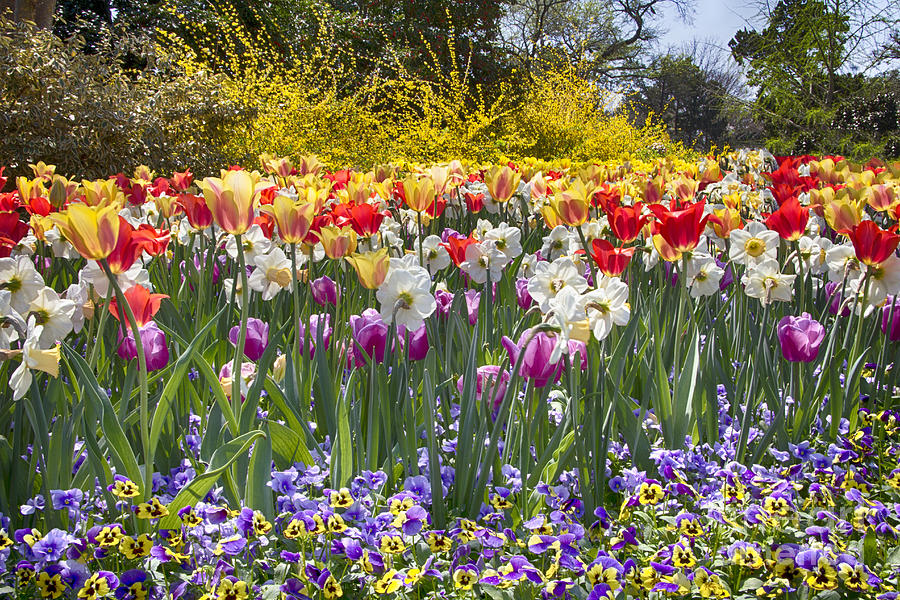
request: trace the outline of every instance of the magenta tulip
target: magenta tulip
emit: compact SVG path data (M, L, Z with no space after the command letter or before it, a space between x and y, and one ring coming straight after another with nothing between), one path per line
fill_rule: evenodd
M476 389L476 398L480 403L484 391L494 390L493 401L493 410L497 410L502 402L510 376L509 371L500 372L500 367L496 365L486 365L477 368ZM463 393L464 385L464 377L460 377L457 382L457 389L461 395Z
M900 341L900 303L895 300L895 303L886 304L882 309L882 330L884 334L888 336L889 340L892 342Z
M325 275L313 281L310 286L312 291L312 295L315 302L321 306L328 304L336 305L337 301L337 288L335 282Z
M388 332L388 326L383 321L377 310L369 308L359 315L352 315L349 320L351 329L352 343L348 353L348 363L352 360L354 366L358 368L364 366L368 356L375 363L383 363Z
M163 368L168 364L170 357L164 332L152 321L139 328L147 369L150 372ZM125 360L132 360L137 358L137 351L132 331L129 329L124 337L119 331L119 344L117 352L120 357Z
M300 338L304 341L301 343L300 354L304 356L305 348L308 348L310 357L315 356L316 346L318 341L319 327L322 327L322 339L324 346L324 350L327 350L333 330L330 324L330 315L326 314L315 314L310 316L310 334L308 340L306 334L306 324L302 318L299 327Z
M809 313L804 312L799 316L786 316L780 320L777 326L777 336L781 345L782 353L785 359L791 362L810 362L816 359L822 342L825 336L825 330L823 326L812 318Z
M261 320L252 317L248 319L245 342L244 353L246 357L253 361L257 361L263 354L268 345L269 331L269 325ZM235 346L237 345L240 331L240 326L234 326L229 333L229 341Z

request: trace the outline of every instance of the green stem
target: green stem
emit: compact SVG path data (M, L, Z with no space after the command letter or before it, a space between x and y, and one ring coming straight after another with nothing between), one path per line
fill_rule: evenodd
M238 267L241 280L241 317L239 335L232 367L232 405L233 411L236 416L240 414L241 398L241 370L247 329L249 302L248 285L245 260L241 235L235 234L238 257ZM237 275L234 279L234 294L237 298Z
M143 497L145 501L149 499L152 493L152 474L153 458L150 454L149 405L148 373L144 351L139 328L132 310L125 297L120 287L116 277L112 272L106 259L101 259L100 264L114 289L118 304L124 312L133 335L139 367L140 402L139 409L140 435L144 458L144 470Z

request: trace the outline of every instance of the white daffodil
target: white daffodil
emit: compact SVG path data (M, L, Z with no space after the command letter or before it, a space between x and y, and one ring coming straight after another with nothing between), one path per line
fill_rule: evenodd
M861 266L854 249L852 245L846 244L834 245L826 251L825 261L827 265L829 281L840 282L846 278L847 281L852 281L862 277Z
M510 262L509 257L497 248L494 240L488 240L471 244L466 248L465 259L460 265L460 269L464 272L476 283L485 283L489 275L492 283L500 280L503 268Z
M517 274L517 278L528 278L534 275L536 265L538 264L538 260L536 254L526 254L521 260Z
M724 275L724 269L718 266L714 258L708 254L698 253L694 253L688 261L686 271L687 282L690 289L690 295L695 298L703 296L710 296L719 292L719 285L721 280Z
M79 281L93 286L98 295L102 298L106 298L110 292L109 280L97 261L88 261L79 274ZM153 287L150 281L149 273L139 259L124 273L119 274L115 277L121 289L126 290L136 285L140 285L152 291Z
M580 294L588 288L588 283L571 259L564 257L555 260L551 263L541 262L536 265L534 275L529 279L527 288L532 297L537 303L541 311L546 313L550 307L550 300L566 287L571 286Z
M900 294L900 259L895 254L891 254L882 264L872 267L865 267L870 274L868 303L875 305L880 305L886 300L888 296L895 296Z
M804 271L811 274L821 274L828 271L828 265L826 259L828 250L832 248L833 244L829 239L817 236L810 236L804 235L798 239L798 252Z
M222 281L222 293L224 296L226 302L229 302L233 293L234 293L235 305L239 308L241 307L243 302L248 300L249 290L244 290L242 286L242 281L240 277L235 278L237 279L227 278ZM234 288L235 280L237 284L236 291ZM249 286L249 277L248 279L248 288Z
M572 286L564 288L550 300L547 320L559 328L555 338L555 344L549 359L549 363L555 363L559 361L563 353L569 353L569 340L576 340L587 343L590 334L589 323L585 308L586 298Z
M791 301L795 275L782 274L776 260L770 259L754 265L747 270L742 279L747 296L759 299L764 306L774 301L782 301L787 302Z
M487 220L479 218L476 223L476 225L472 233L474 238L480 240L484 240L487 232L494 228L493 223Z
M257 257L267 254L272 246L272 242L266 238L264 233L259 225L254 224L250 229L241 236L241 240L246 264L251 265L255 263ZM238 255L237 246L237 240L235 236L229 236L226 243L226 252L232 259L236 259Z
M484 240L493 240L497 249L504 253L511 261L517 257L522 253L521 236L521 229L509 226L505 223L501 223L498 227L491 229L485 233Z
M75 259L80 257L79 253L75 249L62 235L58 228L55 226L44 231L44 237L46 241L50 246L53 256L57 258L70 259Z
M422 267L414 267L409 269L398 269L390 270L385 280L376 292L376 297L380 304L380 313L383 321L388 324L392 322L396 312L396 326L404 326L410 331L415 331L424 324L424 319L433 314L436 309L436 301L430 290L431 286L431 278L426 269Z
M72 319L76 309L74 301L67 299L61 299L56 291L49 287L44 287L29 305L28 318L34 318L37 325L43 327L38 341L40 346L45 348L56 342L61 341L73 328Z
M36 270L30 258L26 256L0 258L0 289L5 289L11 293L9 304L16 312L25 315L31 302L45 286L43 278Z
M25 395L31 385L33 378L31 370L39 370L45 372L54 377L58 377L60 356L60 349L58 344L49 349L41 349L39 340L42 335L42 327L38 325L29 329L28 333L20 353L21 362L18 368L10 375L9 384L13 391L13 400L17 401Z
M73 329L75 333L79 333L83 327L86 318L90 318L93 313L93 303L90 297L90 289L88 285L82 282L78 282L70 285L67 289L65 295L67 299L73 301L75 308L72 318Z
M729 255L733 262L751 267L767 260L776 259L779 242L779 235L774 231L768 230L763 224L757 221L750 221L744 229L738 229L731 232L730 237L731 245Z
M541 255L546 259L552 261L564 255L567 251L570 232L565 226L559 225L552 229L548 235L543 238L543 244L541 250Z
M628 302L628 287L619 277L608 277L598 274L597 287L584 294L584 303L591 330L595 338L600 341L606 338L612 330L613 325L624 326L630 321L630 306Z
M421 242L423 259L426 267L432 275L445 268L451 264L451 259L447 250L441 243L441 238L436 235L429 235ZM415 250L413 254L418 257L420 241L417 237L414 243Z
M10 348L10 344L19 338L19 331L25 331L26 327L25 321L19 313L10 306L11 293L7 290L0 290L0 350L6 350Z
M291 271L293 265L281 248L276 248L269 253L257 256L254 261L256 268L250 275L248 281L248 286L253 290L261 293L264 301L270 300L281 291L289 287L293 279Z

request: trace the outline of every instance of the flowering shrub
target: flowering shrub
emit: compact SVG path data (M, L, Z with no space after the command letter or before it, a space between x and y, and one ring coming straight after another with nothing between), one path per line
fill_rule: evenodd
M41 161L0 196L0 374L9 385L0 393L0 584L5 595L23 598L332 598L377 595L604 598L839 594L893 598L897 558L897 341L900 337L897 164L852 164L839 157L777 157L746 149L700 160L541 161L380 165L369 171L328 170L316 156L261 157L262 172L236 166L201 178L186 170L162 177L145 167L99 180L72 181Z

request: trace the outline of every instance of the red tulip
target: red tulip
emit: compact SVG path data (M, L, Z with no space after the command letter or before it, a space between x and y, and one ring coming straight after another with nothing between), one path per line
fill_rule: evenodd
M788 241L794 241L798 240L805 230L809 219L809 208L801 206L796 196L791 196L782 203L778 210L771 214L766 220L766 224L769 229L777 232L780 237Z
M448 238L448 242L440 244L447 249L450 256L456 266L458 266L464 261L467 247L477 242L475 238L470 237L462 238L452 236Z
M609 241L601 239L594 239L592 243L592 250L591 255L602 273L610 277L616 277L622 274L627 267L635 251L635 247L627 248L614 247Z
M160 308L161 300L170 297L163 294L151 293L140 284L136 284L123 293L126 301L130 307L133 313L138 326L141 327L151 321ZM111 299L109 306L110 313L121 322L125 322L124 314L120 315L117 300L115 297Z
M608 217L610 226L615 236L624 243L629 243L635 240L638 236L641 230L648 221L649 217L642 215L643 204L638 202L631 206L616 206Z
M119 223L118 234L116 240L116 244L114 248L107 258L108 263L112 272L116 274L121 274L127 271L144 251L145 243L144 235L135 235L135 230L131 224L119 215Z
M900 241L900 236L892 232L896 226L887 231L883 230L872 221L862 221L850 231L849 236L852 242L858 259L868 266L878 266L889 258L895 251Z
M181 194L178 201L185 213L191 226L199 230L203 230L209 227L212 223L213 219L212 214L203 197L191 194Z
M376 210L374 206L367 203L363 203L349 208L350 225L359 236L366 237L370 237L377 233L384 218L385 214Z
M670 262L679 260L684 252L692 251L696 247L708 221L712 217L704 214L704 201L691 204L686 202L680 210L668 210L661 203L648 206L658 219L655 225L656 233L653 238L654 244L663 259Z
M484 194L482 193L474 194L470 192L465 192L464 196L466 205L469 212L475 214L479 213L484 208Z

